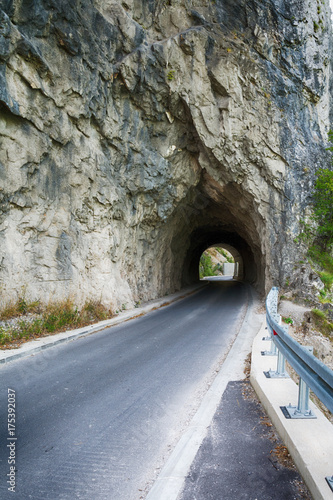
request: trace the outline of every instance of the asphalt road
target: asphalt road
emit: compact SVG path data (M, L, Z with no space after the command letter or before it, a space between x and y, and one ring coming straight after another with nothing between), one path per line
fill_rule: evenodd
M183 490L177 500L295 500L311 500L311 496L305 485L277 432L269 420L253 389L247 380L229 382L225 391L207 433L195 458L184 484Z
M0 367L1 386L0 405L0 499L73 500L138 500L145 497L145 492L174 447L199 404L238 331L245 313L249 290L243 283L222 281L213 283L188 298L128 322ZM15 391L15 440L9 436L7 420L8 388ZM15 458L15 475L7 476L10 472L9 458ZM15 494L9 491L9 479L15 479Z

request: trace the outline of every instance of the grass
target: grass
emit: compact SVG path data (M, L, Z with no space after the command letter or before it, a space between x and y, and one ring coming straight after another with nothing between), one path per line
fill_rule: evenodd
M28 303L20 298L17 302L8 305L0 311L0 320L9 322L4 326L0 326L0 345L5 346L16 345L28 340L55 333L69 329L82 327L86 325L112 317L113 313L111 309L106 307L99 301L87 301L81 309L76 306L71 299L60 301L51 302L46 305L42 305L39 301ZM15 321L11 322L9 320L15 318ZM25 316L30 313L29 317Z
M325 289L331 290L331 289L333 282L333 274L332 274L328 272L319 272L319 276L320 276L322 282L324 283Z
M325 312L318 309L314 309L311 311L312 315L315 325L322 334L327 337L331 338L331 336L333 332L333 323L328 320L326 316Z
M20 297L16 302L12 302L6 305L0 312L0 321L7 320L14 317L18 317L25 314L30 313L41 313L40 305L40 301L27 302L24 297Z
M323 251L318 245L314 245L309 248L308 252L308 256L313 265L318 269L318 273L324 285L325 289L325 293L330 292L332 288L333 282L333 258L331 254L326 251Z
M310 247L308 251L308 255L314 263L317 263L321 268L330 273L333 274L333 258L328 252L324 251L317 245L314 245Z

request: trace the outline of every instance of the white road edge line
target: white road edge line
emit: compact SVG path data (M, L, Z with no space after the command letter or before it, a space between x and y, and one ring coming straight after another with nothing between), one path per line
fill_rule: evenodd
M205 436L227 385L231 381L241 380L245 378L244 369L246 356L251 352L253 340L260 329L264 320L264 315L255 314L255 311L259 305L252 295L249 299L249 303L247 311L237 336L220 370L211 386L204 397L186 432L181 438L147 495L145 500L176 500L182 490L184 482L192 463Z

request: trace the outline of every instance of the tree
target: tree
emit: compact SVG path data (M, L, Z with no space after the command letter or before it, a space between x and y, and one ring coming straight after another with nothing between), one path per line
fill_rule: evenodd
M330 247L333 243L333 171L329 169L319 169L317 173L317 178L313 195L314 217L318 225L318 232L321 237L325 247L326 248ZM329 140L333 145L333 131L329 131ZM333 152L333 146L331 146L327 149Z
M199 271L200 279L201 279L206 276L215 276L215 270L214 272L211 256L205 252L200 256Z

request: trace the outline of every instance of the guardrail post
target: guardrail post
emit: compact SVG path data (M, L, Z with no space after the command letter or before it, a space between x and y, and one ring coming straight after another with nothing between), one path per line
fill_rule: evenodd
M269 335L266 336L261 339L264 341L271 341L271 336L269 332ZM267 327L266 325L265 330L268 330L268 326Z
M280 376L288 377L286 376L288 376L286 372L285 363L286 360L284 355L279 351L278 352L277 368L276 373Z
M309 400L310 390L308 385L304 381L300 376L299 380L298 403L297 407L289 405L285 407L281 407L281 409L287 418L317 418L313 412L313 411L309 409ZM309 352L313 353L313 346L304 346Z
M270 350L262 351L261 350L261 355L266 356L276 356L278 353L277 347L276 346L272 339L270 339L271 341L271 345Z
M329 476L325 478L328 484L332 491L333 491L333 475L331 476Z
M274 371L270 369L270 370L266 372L264 371L266 378L289 378L289 376L287 372L286 373L285 362L286 360L284 355L279 351L278 352L277 365L277 369Z
M313 412L309 407L309 393L310 391L308 386L301 377L299 381L298 404L297 407L290 404L288 406L280 407L286 418L296 419L317 418Z
M308 386L301 377L299 380L299 385L298 404L297 409L296 411L301 414L307 414L312 411L309 408L309 395L310 391Z
M286 360L284 355L279 351L273 339L272 332L270 337L271 341L271 351L262 351L261 354L264 355L272 355L270 356L276 355L278 356L277 361L277 367L275 371L271 370L264 373L267 378L289 378L287 371L286 373L285 362ZM278 319L279 324L281 325L281 315L276 315ZM273 336L275 333L273 330Z
M261 355L270 356L275 356L278 354L278 350L276 345L273 340L273 336L272 333L269 327L269 336L264 339L267 340L271 341L270 350L261 351Z

